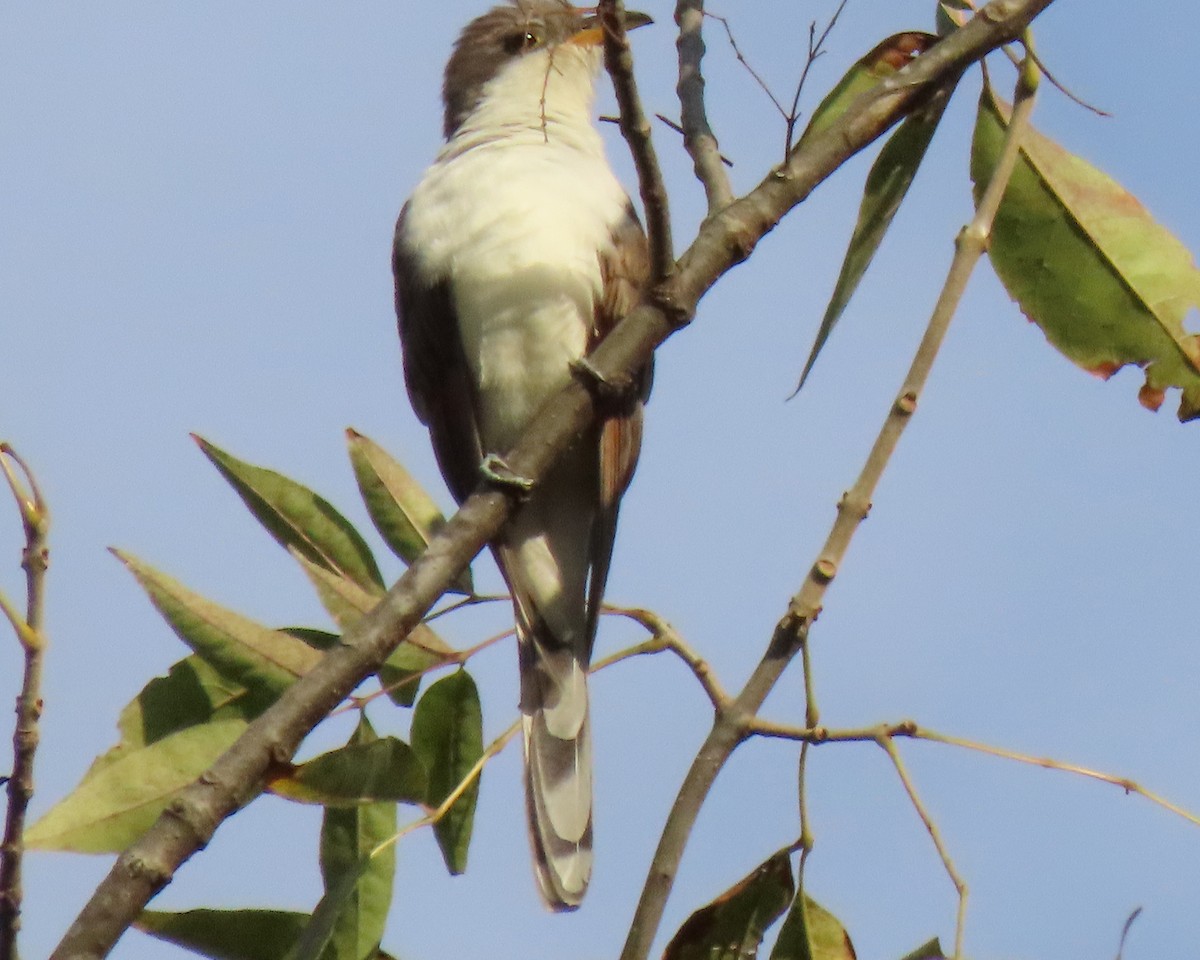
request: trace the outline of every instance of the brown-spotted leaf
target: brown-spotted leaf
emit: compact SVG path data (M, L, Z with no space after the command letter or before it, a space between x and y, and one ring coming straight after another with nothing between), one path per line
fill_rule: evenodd
M400 463L372 440L352 429L346 431L351 462L361 494L373 523L388 547L407 563L412 563L424 550L430 539L446 521L432 498ZM471 572L468 566L453 586L453 590L470 595L473 591Z
M792 899L794 886L789 856L790 851L785 849L776 853L735 885L709 904L694 912L679 929L665 950L662 960L743 960L754 957L766 931L785 911Z
M998 276L1027 317L1040 326L1050 343L1084 370L1106 378L1128 363L1144 368L1145 382L1138 400L1155 410L1170 387L1183 389L1178 414L1182 422L1200 416L1200 338L1183 327L1188 313L1200 303L1200 276L1190 252L1117 182L1035 130L1027 130L1020 156L993 226L989 255ZM972 174L978 198L990 178L1003 140L1010 108L985 86L977 116L972 153Z
M840 117L857 97L892 75L921 53L929 49L939 39L931 34L916 31L899 33L885 39L854 64L814 111L809 123L797 144L797 148L807 138L824 131Z

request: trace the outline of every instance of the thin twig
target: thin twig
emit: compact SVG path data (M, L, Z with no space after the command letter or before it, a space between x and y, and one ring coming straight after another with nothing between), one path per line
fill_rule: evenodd
M409 834L425 826L431 826L440 821L479 776L488 762L502 751L521 728L521 720L517 719L487 747L473 766L459 783L436 808L417 820L410 823L382 842L373 849L369 856L374 857Z
M733 201L732 187L721 162L729 163L720 154L718 142L708 120L704 94L705 80L702 71L702 61L706 51L703 35L704 0L677 0L675 20L679 28L676 44L678 61L678 79L676 90L681 109L680 124L684 137L684 148L692 158L695 175L704 187L710 215Z
M597 14L604 29L605 66L612 80L617 103L620 109L620 129L629 147L638 176L639 188L646 219L647 237L649 241L652 285L657 285L671 273L675 266L669 211L668 196L652 142L652 127L643 109L633 72L632 52L625 33L623 0L598 0Z
M623 660L642 655L653 654L669 650L675 654L690 668L716 710L723 710L729 705L730 699L709 664L691 648L668 622L652 611L638 608L623 608L605 604L603 612L634 620L651 634L651 639L598 661L591 666L591 672L596 672Z
M788 112L766 82L750 63L741 50L736 40L730 24L726 17L705 10L703 15L721 23L725 31L729 43L737 60L750 75L766 95L784 120L789 120L790 116Z
M429 623L446 615L467 607L503 601L511 601L511 596L506 594L502 595L493 595L473 594L468 596L461 597L450 603L433 611L424 619L424 623Z
M675 132L686 136L686 132L681 124L677 123L662 113L656 113L655 117ZM734 167L734 162L723 154L718 153L718 157L720 161L725 167L730 168Z
M957 870L937 826L922 801L896 747L893 737L882 734L874 740L888 755L909 798L932 840L946 872L955 888L958 899L955 932L955 945L951 960L963 960L965 919L968 896L968 887Z
M790 154L794 140L794 136L799 117L799 102L810 71L814 63L824 52L823 47L849 0L841 0L840 4L818 38L815 37L815 22L810 25L807 57L796 87L790 109L785 115L787 125L785 139L785 156Z
M837 516L821 552L783 618L778 622L766 653L729 709L721 713L684 779L660 838L620 960L645 960L656 933L689 836L700 809L718 773L746 734L747 718L753 718L790 662L804 647L827 590L840 567L856 530L866 516L875 490L913 412L974 267L984 250L994 215L1015 163L1021 133L1027 124L1037 80L1029 69L1022 73L1004 146L974 219L959 235L951 268L906 377L855 484L839 503Z
M48 536L50 520L48 507L31 470L7 443L0 443L0 469L18 506L25 537L21 563L26 578L26 609L22 617L6 598L0 595L0 607L14 628L23 651L24 665L22 685L16 701L16 720L13 736L13 771L6 781L7 803L3 840L0 844L0 960L15 960L23 897L22 873L26 814L34 789L34 761L40 738L39 723L42 711L41 682L46 641L43 631L45 590L45 576L49 563ZM22 477L18 477L13 464L20 470Z
M314 668L289 687L205 773L183 790L147 831L119 856L55 949L54 960L95 960L106 955L154 894L171 881L178 868L209 841L221 823L260 793L272 763L291 757L306 734L360 682L376 670L456 579L474 556L497 535L517 500L499 489L482 488L465 501L372 612L364 616ZM675 270L652 299L631 312L588 357L604 377L616 381L644 368L656 347L689 323L701 298L729 270L748 256L758 241L848 159L879 138L929 92L1014 37L1055 0L991 0L988 11L855 100L829 128L812 137L781 166L771 170L751 192L706 219ZM594 392L574 378L534 418L504 460L517 475L537 481L546 475L557 457L600 414ZM686 791L706 791L726 754L737 742L736 728L728 724L708 740L685 784ZM690 823L685 823L659 848L669 869L644 900L665 902ZM661 917L661 907L639 908L641 932L631 931L634 942L625 959L645 957ZM710 777L698 770L707 761L715 761ZM757 681L745 695L753 700L762 684ZM759 678L773 683L771 666Z

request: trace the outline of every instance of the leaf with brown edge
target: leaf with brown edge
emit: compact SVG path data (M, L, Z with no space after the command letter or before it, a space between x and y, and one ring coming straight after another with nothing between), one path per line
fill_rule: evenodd
M346 432L351 462L360 491L372 521L388 547L409 565L423 552L432 536L447 522L432 498L403 466L374 441L349 427ZM473 580L468 566L451 588L468 596L473 593Z
M346 577L366 588L373 586L384 587L382 576L368 546L356 529L326 500L308 488L275 471L241 461L193 433L193 439L241 498L251 512L278 543L285 547L293 547L310 560Z
M766 930L782 915L792 900L794 887L790 861L790 849L784 849L773 855L752 872L712 902L696 911L681 926L664 951L663 960L741 960L755 956Z
M1145 380L1138 400L1152 411L1162 404L1167 388L1182 388L1178 417L1183 422L1200 416L1200 337L1185 330L1184 319L1200 302L1200 276L1190 252L1117 182L1030 127L1023 140L1021 154L993 225L988 255L1000 280L1028 318L1040 326L1050 343L1084 370L1105 378L1129 363L1143 368ZM977 115L971 163L977 198L990 178L1005 132L1010 108L985 85Z
M807 138L824 131L843 115L855 99L895 73L921 53L929 49L939 39L934 35L922 32L911 31L896 34L884 40L856 62L814 111L809 123L794 149L798 149Z

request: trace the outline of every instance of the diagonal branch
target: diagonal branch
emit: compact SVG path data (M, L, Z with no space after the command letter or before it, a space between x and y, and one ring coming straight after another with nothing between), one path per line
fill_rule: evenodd
M222 821L258 794L273 763L290 758L305 735L396 648L481 548L496 535L516 504L504 492L482 488L469 498L371 613L367 614L313 670L290 687L200 779L184 790L149 830L120 856L64 937L52 957L86 960L105 956L154 894L169 882L180 865L206 844ZM670 276L654 293L654 302L639 305L588 358L599 374L616 382L642 369L656 347L689 321L699 300L727 270L747 257L759 239L847 159L885 132L928 92L1002 44L1013 40L1052 0L994 0L974 20L859 99L823 133L813 137L783 165L772 170L759 187L706 221ZM558 454L598 415L594 399L585 385L574 380L546 405L505 460L517 475L540 481ZM737 707L744 710L767 691L755 683L739 697ZM778 645L773 643L766 663L778 660Z

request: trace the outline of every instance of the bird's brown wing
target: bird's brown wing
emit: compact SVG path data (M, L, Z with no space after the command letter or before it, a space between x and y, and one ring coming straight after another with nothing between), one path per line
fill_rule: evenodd
M477 424L475 392L462 348L456 315L447 278L426 278L418 268L416 258L408 244L405 229L407 204L398 218L393 248L393 268L396 306L406 382L412 406L429 429L437 461L454 498L461 503L476 488L483 453Z
M593 641L610 564L620 499L630 482L638 461L642 437L643 405L649 394L653 377L653 360L639 373L635 396L628 398L628 406L603 420L599 427L599 497L591 547L591 574L588 594L589 636ZM631 204L625 217L615 229L613 247L601 254L602 295L596 306L589 350L613 329L637 304L649 279L649 254L645 233Z

